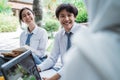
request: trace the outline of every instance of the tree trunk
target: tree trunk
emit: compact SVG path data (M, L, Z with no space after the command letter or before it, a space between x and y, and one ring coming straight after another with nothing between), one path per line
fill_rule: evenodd
M33 0L33 10L35 14L35 20L38 26L41 26L42 22L41 24L42 16L42 12L43 14L42 10L42 6L41 3L42 5L41 0Z

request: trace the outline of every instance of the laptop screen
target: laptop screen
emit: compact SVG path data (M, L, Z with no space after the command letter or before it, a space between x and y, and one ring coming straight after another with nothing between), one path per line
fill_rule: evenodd
M14 58L1 66L1 69L3 73L5 80L41 80L41 78L38 71L35 63L34 62L34 61L31 51L27 51L22 54Z

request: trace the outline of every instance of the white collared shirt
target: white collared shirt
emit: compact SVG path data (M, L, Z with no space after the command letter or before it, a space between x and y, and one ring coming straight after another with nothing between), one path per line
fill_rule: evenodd
M66 52L67 44L67 36L65 35L65 31L63 27L60 31L59 30L55 37L54 43L52 51L50 55L42 64L38 65L40 67L41 71L43 71L52 67L55 65L59 57L60 57L62 66L60 67L62 67L64 63L63 62L63 57ZM69 31L72 32L74 34L76 32L78 31L76 30L80 30L78 29L82 27L80 25L75 23L71 30ZM62 75L62 71L61 73L62 70L60 70L59 74Z
M43 56L45 53L47 43L48 39L48 36L46 30L37 26L36 26L34 30L32 32L33 34L30 40L30 47L34 49L35 50L37 51L33 52L35 51L31 51L37 55L37 56L42 57L43 57ZM25 44L27 37L29 33L29 31L27 30L25 31L23 31L20 36L20 46L25 46Z

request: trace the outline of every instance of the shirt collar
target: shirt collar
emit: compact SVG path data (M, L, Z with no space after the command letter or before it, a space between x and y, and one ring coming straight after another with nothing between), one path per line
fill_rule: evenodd
M31 33L36 34L37 34L37 29L38 31L37 27L38 28L36 25L34 29ZM26 35L30 34L30 33L27 28L25 35L26 33Z

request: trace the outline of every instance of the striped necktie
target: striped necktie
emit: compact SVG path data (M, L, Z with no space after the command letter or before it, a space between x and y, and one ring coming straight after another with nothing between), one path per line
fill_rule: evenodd
M31 34L28 34L26 41L26 43L25 44L29 46L30 46L30 39L33 34L34 33L29 33Z

